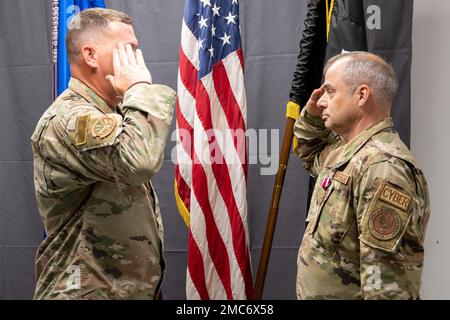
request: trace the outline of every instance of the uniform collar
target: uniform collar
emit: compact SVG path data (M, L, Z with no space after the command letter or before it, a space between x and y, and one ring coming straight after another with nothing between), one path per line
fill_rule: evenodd
M342 165L346 163L363 147L370 138L382 131L388 128L393 128L393 121L391 117L388 117L369 128L365 130L360 133L349 142L339 147L330 153L327 158L325 166L330 168L333 167L338 168Z
M87 102L91 104L104 113L111 113L113 112L106 102L100 97L90 88L78 79L72 77L69 82L68 88L84 98Z

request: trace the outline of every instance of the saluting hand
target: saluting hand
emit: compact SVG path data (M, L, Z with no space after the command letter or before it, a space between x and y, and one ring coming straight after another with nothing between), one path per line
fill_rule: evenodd
M323 108L319 107L317 104L319 100L325 92L325 90L323 86L318 89L314 90L309 99L306 105L306 109L308 113L314 116L321 116L322 114Z
M113 52L113 62L114 76L108 74L106 78L111 84L119 96L123 96L126 91L134 84L141 82L152 84L152 77L145 64L144 58L141 50L137 48L136 55L134 53L131 44L124 45L123 43L119 43Z

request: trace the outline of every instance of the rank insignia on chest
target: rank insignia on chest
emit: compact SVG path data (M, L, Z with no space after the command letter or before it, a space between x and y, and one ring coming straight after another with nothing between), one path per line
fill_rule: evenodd
M331 182L332 179L328 176L326 176L322 182L322 188L326 190L329 186L330 186Z

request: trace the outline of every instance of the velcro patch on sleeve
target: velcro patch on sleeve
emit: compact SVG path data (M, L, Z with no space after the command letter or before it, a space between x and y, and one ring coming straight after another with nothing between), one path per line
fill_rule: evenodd
M402 222L400 216L396 211L386 207L382 207L372 212L368 218L368 227L371 234L376 239L385 241L390 240L396 237L401 230Z
M93 122L91 130L92 137L96 138L103 139L107 137L116 129L117 125L117 121L113 116L107 115L105 115L99 118L98 118Z
M86 144L87 140L88 128L90 116L89 114L85 114L78 117L76 123L76 145L79 146ZM70 130L70 128L67 129Z
M363 243L375 248L392 252L395 250L407 228L411 215L408 209L412 201L412 197L400 190L391 186L386 183L382 183L378 188L365 213L362 220L360 239Z
M380 199L404 211L408 211L408 209L412 199L412 197L405 193L397 189L386 184L385 184L382 190L380 195Z
M101 114L89 113L78 116L76 122L76 131L68 131L69 136L79 150L84 151L114 144L117 138L122 131L122 117L118 114Z

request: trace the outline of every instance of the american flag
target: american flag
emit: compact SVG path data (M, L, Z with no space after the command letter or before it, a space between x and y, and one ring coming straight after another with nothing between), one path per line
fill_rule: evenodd
M238 0L186 0L182 28L178 85L177 122L177 164L175 170L175 194L179 210L189 227L188 254L188 264L186 288L187 299L226 299L230 300L251 298L253 294L253 284L250 261L247 221L247 159L245 138L247 111L243 69L243 55L240 36Z

